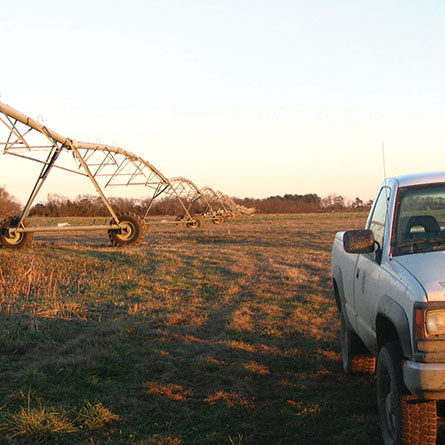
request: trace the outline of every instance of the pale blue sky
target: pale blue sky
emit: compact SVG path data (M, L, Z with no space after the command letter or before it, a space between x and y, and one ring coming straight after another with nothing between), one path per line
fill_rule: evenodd
M381 143L385 142L387 171L391 175L445 169L445 86L445 6L442 1L276 0L171 0L83 1L23 0L2 5L2 68L0 72L0 100L31 116L44 115L45 124L68 137L95 142L114 143L147 159L168 176L186 176L201 186L208 185L234 196L262 197L288 193L318 193L321 197L333 192L350 197L372 198L383 178ZM6 162L0 158L0 183L22 200L32 184L18 180L14 168L24 171L25 161ZM69 195L94 191L89 185L74 192L61 183L56 191Z

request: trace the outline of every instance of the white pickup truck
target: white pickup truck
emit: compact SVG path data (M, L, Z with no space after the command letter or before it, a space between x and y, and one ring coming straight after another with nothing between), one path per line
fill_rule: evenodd
M435 444L437 437L437 404L445 398L445 173L431 173L392 178L384 181L371 210L364 230L353 230L336 234L332 251L332 275L334 292L342 323L341 342L344 370L348 373L377 373L377 397L381 429L385 444Z

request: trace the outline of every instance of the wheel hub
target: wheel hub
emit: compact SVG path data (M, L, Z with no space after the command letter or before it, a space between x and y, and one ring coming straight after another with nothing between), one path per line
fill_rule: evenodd
M134 229L132 225L128 223L124 223L121 228L120 230L119 237L126 240L132 238L134 231Z
M9 230L11 229L6 229L5 232L5 236L7 237L10 244L14 244L19 243L22 237L22 234L14 230L14 231Z

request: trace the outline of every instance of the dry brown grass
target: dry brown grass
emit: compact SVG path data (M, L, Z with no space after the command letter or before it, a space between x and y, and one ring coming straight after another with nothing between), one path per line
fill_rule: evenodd
M105 235L76 234L60 237L39 235L33 248L22 252L0 251L0 416L0 420L19 414L22 404L12 395L29 389L48 411L62 413L79 427L77 432L49 433L48 440L61 443L140 443L190 444L195 443L280 443L379 443L373 378L350 378L343 375L337 339L339 323L330 287L330 250L335 231L363 226L365 217L362 213L258 217L238 220L220 226L210 225L196 231L154 224L141 247L117 250L109 245ZM97 416L96 426L80 428L77 420L87 413L87 408Z
M254 401L242 394L231 392L222 391L218 391L203 400L205 403L214 404L220 402L225 403L228 407L233 408L247 408L251 409L255 407Z
M179 401L183 401L187 399L191 395L191 391L185 390L182 386L173 384L163 384L156 382L146 382L145 386L147 390L147 394L152 394L161 395L165 396L171 400Z

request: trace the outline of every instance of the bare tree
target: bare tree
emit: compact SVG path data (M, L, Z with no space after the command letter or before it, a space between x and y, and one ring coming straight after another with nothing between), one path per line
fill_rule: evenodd
M18 214L21 210L21 206L19 202L15 198L9 194L4 186L0 186L0 219L9 216L14 216Z

